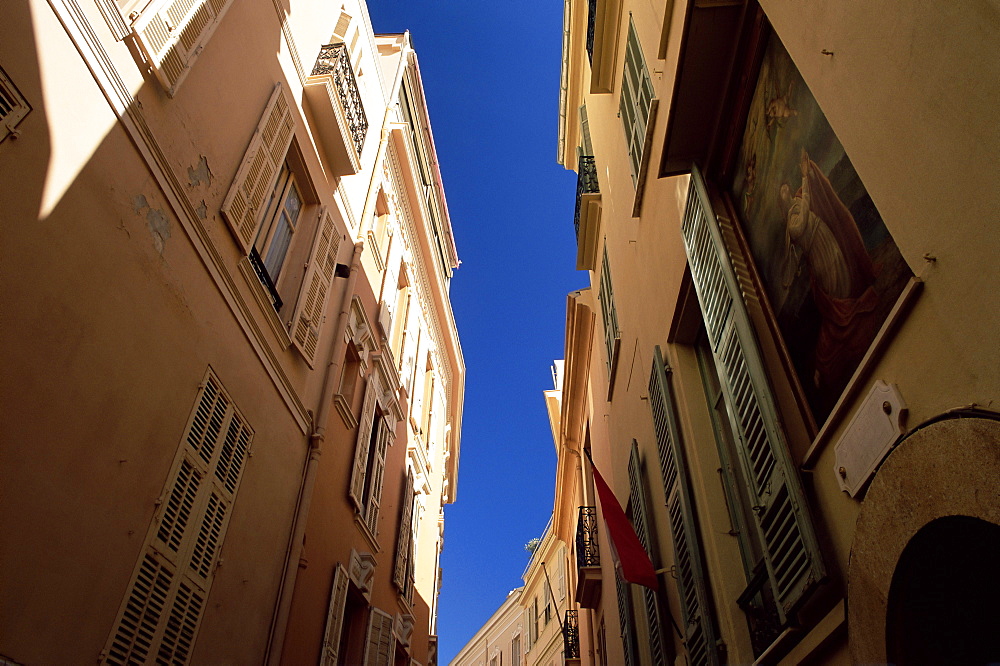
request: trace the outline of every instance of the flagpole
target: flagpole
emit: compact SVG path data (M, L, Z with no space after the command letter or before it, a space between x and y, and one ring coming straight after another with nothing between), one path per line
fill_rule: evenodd
M561 634L563 631L563 627L559 614L558 604L555 598L553 593L551 584L544 561L541 564L546 581L548 589L549 595L552 599L556 612L557 621L559 622L560 630Z

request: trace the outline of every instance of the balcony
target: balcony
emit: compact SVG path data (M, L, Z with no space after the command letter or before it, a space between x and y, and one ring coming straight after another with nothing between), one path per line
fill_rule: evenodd
M599 546L597 532L597 507L580 506L576 538L576 547L578 571L578 581L576 593L576 600L582 608L597 609L601 592L601 574Z
M578 622L578 610L567 610L562 628L564 645L564 656L567 664L574 660L572 663L579 663L580 655L579 629Z
M597 0L588 0L588 21L587 42L586 46L588 54L589 61L593 63L593 56L595 37L595 30L597 7Z
M579 157L577 190L574 223L578 247L577 270L595 270L600 223L601 197L594 157L583 155Z
M322 45L311 74L305 81L304 94L312 114L311 120L319 143L323 149L329 162L332 173L339 176L352 175L360 171L360 157L368 128L368 123L346 45L342 43Z

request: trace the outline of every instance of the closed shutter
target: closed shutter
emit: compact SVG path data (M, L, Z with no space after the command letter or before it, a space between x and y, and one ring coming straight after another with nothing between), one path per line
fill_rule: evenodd
M565 551L560 551L560 554L558 568L558 582L557 584L560 600L564 599L566 594L566 566Z
M193 648L199 622L214 576L215 567L253 434L215 377L210 373L203 386L183 439L175 469L168 483L159 514L150 527L147 541L106 649L105 664L134 664L153 660L165 664L187 664Z
M391 444L394 437L393 433L389 430L388 421L384 416L379 419L375 443L376 448L372 466L372 476L370 480L369 497L365 518L367 526L373 535L375 535L378 519L383 482L383 477L387 447Z
M150 65L151 69L170 96L174 95L197 55L204 46L231 0L167 0L152 3L133 24L136 41Z
M649 394L662 478L666 498L677 573L676 577L684 626L684 641L691 666L720 663L715 647L718 635L710 609L705 561L698 534L688 468L677 425L672 390L659 346L654 349L654 357L649 386Z
M395 639L392 631L393 627L393 617L377 608L372 608L369 621L367 636L365 658L364 662L365 666L391 666L394 660L395 644Z
M364 506L363 501L367 470L368 455L375 415L375 408L378 389L374 377L368 377L359 425L353 469L349 494L358 510L363 512Z
M397 540L397 547L393 580L397 588L401 591L406 591L409 564L411 550L412 530L412 514L414 499L413 477L412 470L408 470L402 501L402 511Z
M633 439L628 466L630 489L630 500L632 507L632 516L637 535L644 549L652 556L648 528L648 516L637 443ZM659 612L655 591L642 586L643 601L646 617L649 636L649 646L651 662L656 666L663 666L665 662L662 637L660 629Z
M338 563L335 569L329 604L322 649L320 660L320 666L338 666L338 654L343 626L345 608L349 579L346 569Z
M633 623L633 614L629 588L627 583L623 580L617 568L614 573L616 585L616 592L618 607L621 637L624 655L624 666L630 666L639 663L635 652L636 638Z
M327 296L334 277L340 241L332 216L324 208L320 213L320 223L317 235L317 240L312 250L305 278L302 282L305 286L304 297L300 297L292 321L292 340L310 366L314 367L319 337L319 332L323 322Z
M733 228L715 217L700 172L695 168L692 173L687 204L682 227L692 277L703 313L710 344L731 411L730 417L739 440L737 447L746 476L752 486L748 490L769 576L777 599L780 619L784 622L787 615L824 576L822 561L798 475L789 455L743 296L752 292L744 260L736 251L729 253L724 236L729 238L728 247L736 248Z
M232 184L221 208L222 213L243 252L249 253L261 222L261 215L271 189L283 163L294 132L294 120L290 105L279 81L275 88L256 129Z

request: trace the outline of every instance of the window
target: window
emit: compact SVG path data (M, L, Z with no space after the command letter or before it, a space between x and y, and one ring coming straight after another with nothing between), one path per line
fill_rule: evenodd
M359 425L354 464L349 494L355 505L358 515L374 539L375 538L383 481L383 475L387 448L394 439L394 428L390 427L390 415L380 403L379 394L381 390L379 379L373 374L368 379Z
M551 620L553 615L552 604L552 592L548 582L544 582L544 604L545 602L544 611L544 619L543 626L547 626Z
M155 76L170 96L174 95L230 5L232 0L155 0L147 6L132 24L137 44Z
M520 635L515 635L512 640L511 653L512 657L511 662L512 666L521 666L521 652Z
M248 456L253 433L211 370L200 390L157 513L148 531L144 547L105 651L105 663L119 665L149 662L187 664L193 650L199 623L214 578L217 555L223 543L245 462Z
M8 137L16 138L19 133L15 128L31 110L31 108L4 70L0 69L0 143Z
M630 18L622 81L622 90L619 107L619 113L623 124L634 184L638 183L650 106L654 93L634 24Z
M607 354L607 365L609 372L609 376L613 376L613 371L620 342L620 333L614 300L607 249L605 245L601 269L598 298L601 305L602 318L604 329Z
M313 214L307 213L307 206L319 203L294 140L295 123L291 106L279 82L275 87L220 210L240 248L246 255L241 268L262 304L268 322L279 335L296 346L310 365L314 363L327 295L336 271L336 260L341 238L330 213L323 208Z
M414 478L412 470L408 469L406 480L401 501L401 516L397 538L397 546L393 582L405 599L410 600L412 596L414 577L414 535L413 524L415 495L414 488Z

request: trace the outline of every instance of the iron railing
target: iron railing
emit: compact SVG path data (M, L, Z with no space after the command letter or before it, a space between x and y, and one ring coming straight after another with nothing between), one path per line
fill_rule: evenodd
M589 58L592 63L593 53L595 38L595 31L597 4L597 0L588 0L588 21L587 42L586 46Z
M256 248L252 248L249 254L249 259L251 266L268 293L270 299L276 310L280 311L283 304L275 285L270 276Z
M599 188L595 160L593 156L582 155L579 157L578 172L578 177L574 221L574 225L577 239L579 239L580 221L582 206L582 195L587 194L600 193Z
M578 623L578 610L567 610L565 613L565 620L562 627L564 643L564 657L567 659L580 658L579 630Z
M312 71L312 76L333 75L338 95L348 121L349 131L357 151L360 155L368 127L368 123L346 45L341 43L322 45Z
M755 567L754 574L747 587L737 600L737 604L745 613L749 630L753 652L755 656L759 656L775 641L782 631L782 626L778 613L770 581L763 560Z
M597 508L590 506L580 506L577 528L576 542L577 560L578 568L600 566L600 557L597 533Z

